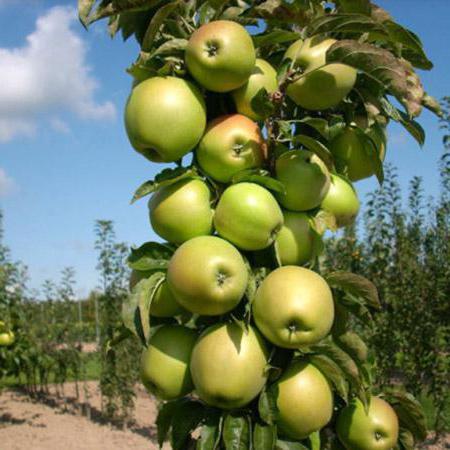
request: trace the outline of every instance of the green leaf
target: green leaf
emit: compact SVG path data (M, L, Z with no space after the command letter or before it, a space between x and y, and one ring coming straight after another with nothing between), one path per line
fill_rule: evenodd
M142 280L138 284L145 281L145 287L142 288L139 297L139 310L141 322L142 329L145 339L146 343L148 343L150 335L150 322L151 304L156 293L158 289L165 280L165 274L162 272L157 272L153 274L147 279ZM145 289L145 294L143 290Z
M249 450L251 443L251 434L249 424L249 418L246 416L238 412L229 412L225 418L223 428L223 440L226 450Z
M312 128L316 131L324 138L328 140L329 140L329 122L325 119L313 117L307 117L296 121L296 123L306 125Z
M172 423L171 441L172 449L175 450L185 450L191 434L205 417L205 407L199 402L191 400L187 400L178 405L174 412Z
M425 132L421 126L418 122L414 120L409 118L406 114L399 110L394 106L385 98L380 98L380 104L384 111L389 117L403 125L403 126L414 138L418 142L420 146L423 146L425 142Z
M337 225L335 216L331 212L324 210L319 210L312 218L313 227L318 234L322 235L328 230L336 232L338 228Z
M336 343L354 359L359 362L363 363L367 360L368 354L368 347L358 334L351 331L348 331L344 333L335 336Z
M276 443L275 449L278 450L309 450L308 448L299 442L291 441L290 440L278 439Z
M328 284L332 287L340 289L364 300L367 305L375 309L381 309L381 306L377 289L373 283L366 278L350 272L337 271L329 274L326 277Z
M348 393L349 389L348 384L343 371L332 359L327 356L319 354L311 355L309 358L312 364L317 367L330 382L334 387L339 396L348 404Z
M173 416L175 411L179 406L181 400L176 400L161 404L158 413L156 421L157 431L157 437L159 446L162 447L163 444L167 437L172 424Z
M439 117L442 117L442 109L440 104L438 100L435 98L426 94L425 94L422 100L422 105L431 111Z
M175 250L168 244L163 244L155 242L147 242L137 248L132 248L127 261L130 268L140 271L145 271L167 269L169 261Z
M401 426L406 429L409 430L418 441L424 441L427 435L426 420L423 409L420 403L416 400L412 394L398 390L393 389L386 392L386 396L388 400L392 405L398 416Z
M340 12L351 13L363 14L370 15L372 10L372 6L370 0L338 0L337 2L338 8Z
M160 8L157 11L152 18L144 36L141 46L142 51L147 52L151 51L154 40L158 32L165 21L175 10L179 5L181 1L177 0L166 4Z
M254 449L261 450L274 450L276 445L277 437L277 429L276 425L269 425L257 422L256 422L254 426L253 435L253 445Z
M334 170L334 162L333 157L330 151L324 144L317 140L306 135L299 135L294 137L293 141L294 145L300 144L304 146L309 150L316 154L325 164L329 170Z
M147 181L140 186L135 192L131 200L131 204L139 199L144 197L154 192L163 187L171 185L185 179L192 178L199 178L198 174L195 169L182 167L175 168L169 168L165 169L152 180Z
M424 70L431 70L433 66L432 62L427 57L423 49L423 46L418 36L409 30L392 21L386 21L382 23L384 28L387 31L390 41L396 45L400 44L405 48L411 50L408 52L403 49L402 56L413 64L414 66Z
M410 431L406 429L400 428L399 433L399 441L405 450L414 450L414 444L415 444L413 435Z
M170 55L180 53L184 51L186 47L188 42L186 39L175 38L167 41L162 44L150 54L148 55L148 59L151 59L157 56Z
M242 182L250 182L258 184L266 188L266 189L281 193L285 191L283 183L276 179L269 176L269 172L263 169L246 169L241 171L234 175L232 179L232 183L234 184Z
M264 389L261 393L258 402L258 410L260 418L268 425L272 425L276 422L278 415L278 409L276 401L278 393L276 385L273 385L268 388Z
M126 298L122 304L122 320L124 325L135 335L141 340L144 345L146 344L146 339L143 332L141 319L139 310L139 306L143 298L145 299L148 293L146 279L143 279L137 283L132 292Z
M352 295L347 292L345 295L339 298L339 302L342 306L359 320L366 325L371 325L373 320L370 310L366 306L364 301L360 298Z
M407 109L410 106L408 102L409 96L409 88L406 77L406 71L404 65L391 53L387 50L370 44L351 40L341 40L332 45L327 52L327 63L341 63L349 65L363 72L376 81L387 88L388 92L395 96Z
M329 358L343 371L351 385L357 389L359 389L361 385L360 373L357 365L353 359L343 350L339 347L329 338L326 339L311 347L312 351L325 355Z
M213 450L217 449L220 443L223 422L223 418L222 414L218 411L208 411L208 414L204 422L201 427L200 437L198 441L197 440L196 450Z
M321 432L317 431L309 435L308 439L310 443L310 446L311 450L321 450L321 442L320 433Z
M292 41L296 40L300 38L299 34L295 32L279 29L274 29L267 33L257 35L253 35L252 37L255 47L261 48L268 45L273 45Z
M93 7L96 2L96 0L78 0L78 11L79 19L82 24L86 29L88 25L89 24L88 19Z
M274 113L275 107L273 103L270 95L264 87L255 94L251 100L251 107L254 112L260 117L264 118L268 117Z
M363 33L375 30L383 30L382 26L367 15L351 13L352 14L329 14L318 17L309 24L307 28L307 35L310 36L326 33L333 33L352 32Z

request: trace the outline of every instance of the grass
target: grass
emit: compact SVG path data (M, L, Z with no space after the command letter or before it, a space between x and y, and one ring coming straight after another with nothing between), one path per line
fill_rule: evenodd
M101 367L100 364L100 354L97 352L90 353L86 353L81 356L84 361L86 370L86 376L87 380L99 380ZM23 377L19 378L11 376L0 379L0 389L5 388L9 388L20 387L26 384ZM67 379L64 381L69 382L75 381L75 377L72 371L69 371ZM49 378L49 384L55 383L54 373L52 372Z

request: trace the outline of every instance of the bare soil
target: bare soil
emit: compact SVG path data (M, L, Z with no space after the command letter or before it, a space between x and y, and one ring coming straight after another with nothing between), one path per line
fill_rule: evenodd
M137 388L137 393L135 415L135 423L124 430L118 428L102 420L100 413L101 398L97 382L89 382L88 387L91 410L91 420L80 414L80 404L75 401L75 383L66 383L63 397L58 398L53 387L48 395L35 400L20 391L5 391L0 394L0 450L105 450L157 450L155 421L156 417L156 402L143 388ZM431 440L420 449L433 450L439 450L450 449L450 435L446 435L438 444L430 444ZM165 443L164 450L169 450L170 446Z
M50 390L50 395L36 399L32 399L25 394L18 391L5 391L0 394L0 449L5 450L109 450L129 449L138 450L155 450L159 448L156 442L156 429L154 425L156 414L156 404L153 398L142 389L138 387L135 414L135 423L124 430L115 427L103 421L100 414L101 398L97 382L88 382L89 402L91 406L91 420L80 414L80 406L75 400L75 383L66 383L64 390L64 398L57 398L55 388Z

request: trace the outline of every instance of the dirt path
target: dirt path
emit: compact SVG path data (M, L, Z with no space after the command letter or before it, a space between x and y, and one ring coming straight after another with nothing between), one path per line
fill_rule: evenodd
M7 391L0 394L0 449L11 450L111 450L127 449L140 450L157 450L156 431L154 424L156 413L155 403L145 391L139 389L137 399L135 415L136 424L128 430L122 431L102 422L99 415L100 405L100 397L97 383L90 382L89 387L92 410L92 421L77 414L74 404L69 402L65 413L63 403L53 395L48 398L47 404L37 401L31 401L29 397L17 392ZM69 383L65 386L65 394L70 400L74 394L74 385Z
M156 414L156 408L155 401L141 388L137 388L137 394L135 414L135 423L130 429L123 431L102 422L100 414L100 395L97 382L88 382L90 401L92 409L92 420L79 415L74 401L75 395L74 383L66 383L64 395L68 400L66 406L61 399L57 399L54 390L45 402L32 400L26 395L13 391L6 391L0 394L0 450L136 450L157 450L155 422ZM450 449L450 435L447 435L441 443L421 447L421 449L434 450ZM169 450L171 446L165 445L163 450Z

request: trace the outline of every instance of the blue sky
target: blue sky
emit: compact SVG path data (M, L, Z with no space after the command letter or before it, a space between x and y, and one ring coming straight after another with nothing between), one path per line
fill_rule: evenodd
M143 181L152 178L160 166L152 165L131 149L126 138L122 121L123 106L129 92L130 78L124 70L135 58L137 46L133 40L110 39L102 22L86 33L75 19L75 1L29 0L0 0L0 204L5 216L6 243L11 249L14 259L20 259L29 266L31 288L38 288L46 278L57 280L64 266L73 266L77 273L77 293L84 295L97 285L96 256L93 248L95 219L109 219L114 220L118 239L135 245L156 238L149 226L145 200L130 207L129 200L135 188ZM438 98L450 94L448 51L450 43L450 2L446 0L378 0L378 4L388 9L397 20L420 35L435 69L422 75L427 91ZM406 187L410 178L415 175L423 176L427 194L436 196L439 187L436 167L442 148L438 120L426 111L420 120L427 132L427 142L422 150L400 127L391 126L387 158L398 167L402 186ZM361 197L376 187L376 180L368 180L357 184Z

